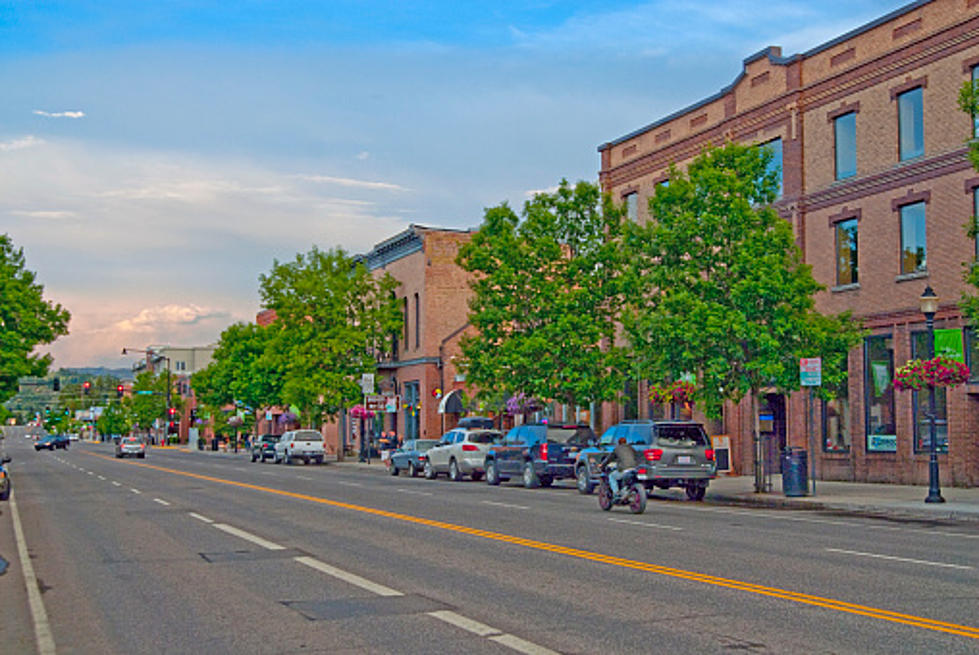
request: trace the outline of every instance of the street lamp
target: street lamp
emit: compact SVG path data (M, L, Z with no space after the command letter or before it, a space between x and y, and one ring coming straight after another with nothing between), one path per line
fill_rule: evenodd
M166 389L166 413L165 415L168 428L171 415L171 359L167 356L151 350L137 349L123 347L122 351L122 355L126 355L131 352L136 352L146 354L148 361L150 356L165 359L167 364ZM164 434L169 435L169 430L167 429ZM165 435L164 440L167 440Z
M929 384L929 488L928 495L925 500L926 503L944 503L945 501L941 494L939 483L939 469L937 455L936 413L935 384ZM920 308L925 317L928 332L929 352L929 359L934 359L935 353L934 318L939 305L940 298L929 285L920 297Z

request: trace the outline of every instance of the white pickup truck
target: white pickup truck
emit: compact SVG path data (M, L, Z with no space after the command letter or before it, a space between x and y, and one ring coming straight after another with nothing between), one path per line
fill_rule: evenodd
M313 462L320 464L324 463L325 453L322 435L317 431L309 429L287 431L275 445L275 463L281 463L290 464L294 461L300 459L306 464Z

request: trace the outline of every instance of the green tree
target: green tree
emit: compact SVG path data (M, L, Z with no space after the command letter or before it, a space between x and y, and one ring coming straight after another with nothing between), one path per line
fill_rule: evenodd
M52 343L57 337L68 334L69 312L58 304L45 300L43 296L43 286L36 282L36 274L26 269L23 250L15 248L9 235L0 235L0 402L5 401L18 392L18 379L25 376L45 376L52 360L49 354L37 354L34 349L40 345Z
M191 379L191 384L198 401L215 409L235 402L253 410L278 403L281 397L281 373L272 360L269 349L274 332L268 328L253 324L237 323L230 326L223 331L213 354L212 362L204 369L194 374Z
M975 138L976 128L979 123L979 83L968 81L961 86L959 100L959 107L972 118L973 126L970 137L967 141L968 149L968 156L973 168L979 171L979 138ZM979 325L979 296L965 291L959 304L963 313L973 326ZM979 288L979 260L974 258L965 263L965 270L964 279L971 288ZM972 239L976 239L979 232L979 224L976 216L970 216L965 224L966 234Z
M684 173L672 167L669 186L660 187L649 203L653 220L644 226L631 226L628 237L630 305L623 315L623 328L634 351L636 368L654 382L673 380L692 373L696 378L696 397L708 415L717 416L725 400L736 401L769 385L784 391L799 389L799 357L822 357L825 385L832 388L846 375L845 357L862 335L862 329L846 314L825 317L814 309L814 295L823 288L815 280L797 245L789 222L781 218L771 206L778 188L777 172L768 170L771 154L763 148L730 143L721 148L705 148Z
M276 261L268 274L260 276L260 291L265 307L275 310L278 319L268 327L272 332L266 363L272 363L281 374L280 404L296 405L307 423L316 427L325 416L333 417L360 398L359 378L362 374L375 372L377 357L392 350L393 336L400 328L403 319L393 293L398 283L388 274L375 278L361 261L355 260L340 248L324 251L314 248L305 254L298 254L293 261L284 263Z
M124 435L128 433L132 426L132 421L130 416L121 403L110 402L103 410L96 422L96 427L99 433L106 436L119 435Z
M152 371L147 370L137 374L132 387L132 396L124 400L124 408L134 424L148 433L158 418L163 426L169 420L166 414L167 406L167 376L165 372L157 374ZM171 376L170 383L170 406L174 408L178 416L182 406L181 399L175 388L176 377Z
M582 181L573 187L564 179L556 192L538 194L524 205L521 219L506 203L486 210L482 224L469 243L461 248L457 260L461 267L473 274L469 319L479 334L462 340L463 364L469 382L487 391L504 389L578 406L613 398L622 387L623 350L614 344L617 312L621 302L620 276L623 211L594 184Z

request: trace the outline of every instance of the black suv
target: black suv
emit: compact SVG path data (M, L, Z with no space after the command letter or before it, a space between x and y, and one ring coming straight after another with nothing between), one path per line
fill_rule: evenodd
M275 445L279 440L281 435L268 434L264 434L253 441L251 452L251 461L254 462L260 459L263 463L266 459L275 460Z
M502 444L491 447L484 463L487 484L496 485L512 476L521 476L525 488L549 487L555 479L575 477L575 464L579 450L595 442L595 434L589 425L564 425L540 423L516 426L507 433Z

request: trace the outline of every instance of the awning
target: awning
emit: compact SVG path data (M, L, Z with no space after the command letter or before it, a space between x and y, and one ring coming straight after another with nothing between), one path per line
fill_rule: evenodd
M441 400L439 404L438 411L439 414L447 414L445 413L459 414L464 412L461 396L461 389L455 389L446 394Z

